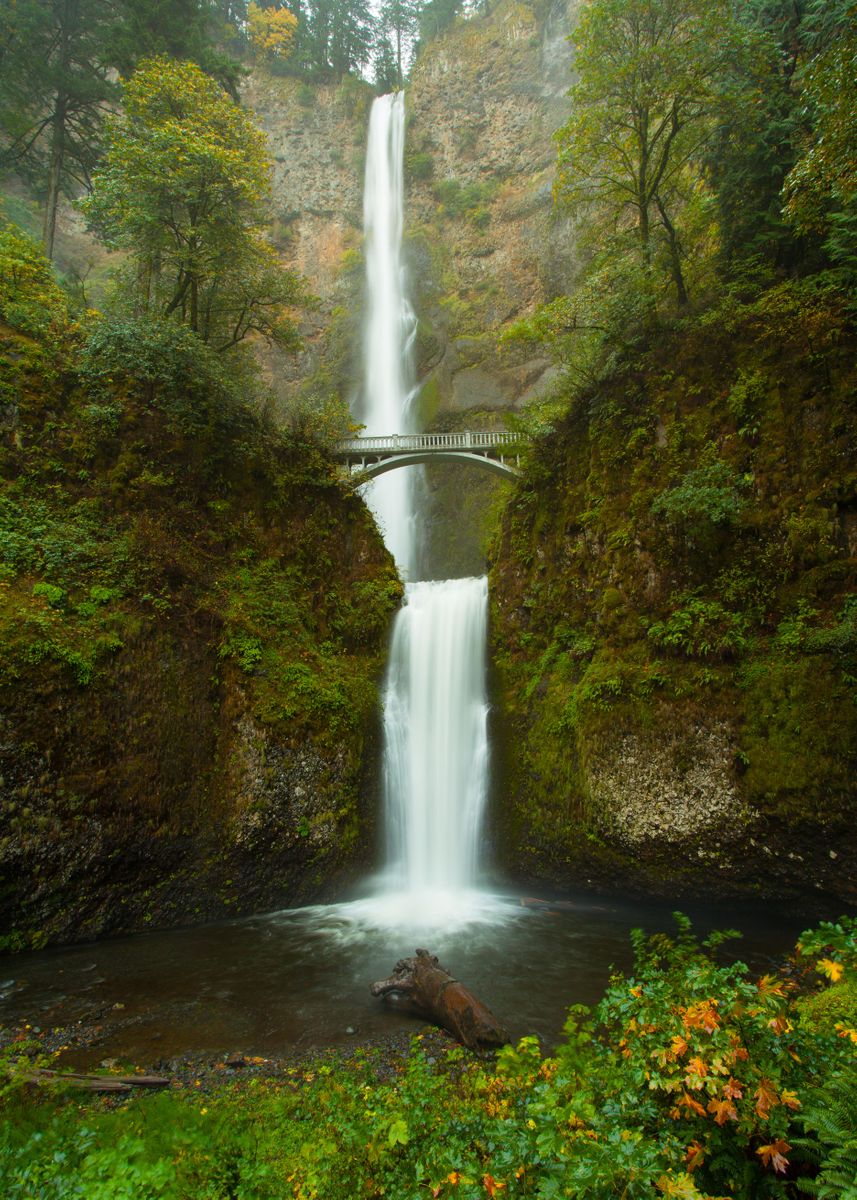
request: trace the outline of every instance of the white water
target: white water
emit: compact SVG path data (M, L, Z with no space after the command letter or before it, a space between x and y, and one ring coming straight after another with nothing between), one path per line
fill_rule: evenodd
M387 859L380 896L348 906L354 921L393 926L461 924L495 917L501 906L477 888L480 839L488 785L488 756L485 646L488 582L483 578L407 583L405 602L394 625L384 701L384 808L387 836ZM402 250L403 206L404 95L377 98L371 111L365 179L364 210L367 308L364 335L364 419L367 435L414 431L412 347L417 324L406 292ZM367 498L405 580L413 580L417 559L417 517L412 467L390 472L373 483Z
M417 321L407 296L402 258L403 204L403 159L405 128L404 93L376 98L371 109L364 186L364 234L367 303L364 330L363 418L366 436L415 432L411 403L414 395L413 348ZM413 497L413 472L402 468L377 479L366 496L390 549L405 579L414 576L417 538Z

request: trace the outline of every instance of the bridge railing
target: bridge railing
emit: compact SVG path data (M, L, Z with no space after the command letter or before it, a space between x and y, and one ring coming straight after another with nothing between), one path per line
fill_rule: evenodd
M448 433L404 434L346 439L339 443L337 449L340 454L347 455L428 450L447 450L451 449L468 450L490 449L501 446L521 444L521 435L505 431L460 431Z

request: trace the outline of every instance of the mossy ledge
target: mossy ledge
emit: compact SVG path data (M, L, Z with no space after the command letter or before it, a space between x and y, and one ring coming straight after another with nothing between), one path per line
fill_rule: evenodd
M730 298L705 315L663 330L590 391L571 400L566 416L536 444L528 472L508 507L492 556L493 649L507 742L502 817L506 864L518 876L569 886L630 887L665 895L834 896L853 902L857 896L855 761L857 754L857 513L855 333L847 299L829 279L782 285L751 301Z
M56 289L54 317L0 325L2 444L0 453L0 922L4 948L15 949L230 916L334 894L366 856L371 837L373 742L386 633L402 591L397 572L366 509L319 447L276 433L225 387L194 377L193 351L168 356L172 383L107 370L89 335L71 322ZM130 329L109 335L126 339L142 364L147 351Z

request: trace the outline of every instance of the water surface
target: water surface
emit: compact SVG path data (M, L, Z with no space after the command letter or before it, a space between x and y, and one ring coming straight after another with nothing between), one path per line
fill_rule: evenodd
M160 932L7 958L0 968L0 1022L7 1025L27 1021L46 1029L82 1022L104 1024L104 1036L89 1053L76 1058L92 1063L115 1056L146 1064L183 1053L234 1051L273 1056L350 1043L420 1026L412 1018L390 1011L369 995L369 983L389 975L396 961L424 945L507 1024L514 1038L534 1032L551 1044L558 1038L568 1005L597 1001L614 967L627 971L631 962L628 930L639 924L653 931L672 927L668 905L581 897L553 906L522 906L520 897L473 895L458 914L446 912L442 928L432 928L430 903L404 928L393 898L292 910L198 928ZM730 952L764 972L786 951L809 920L782 908L708 909L686 906L700 930L738 926L746 933Z

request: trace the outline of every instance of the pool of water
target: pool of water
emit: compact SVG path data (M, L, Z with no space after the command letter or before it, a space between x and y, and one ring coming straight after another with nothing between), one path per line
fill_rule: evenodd
M670 906L640 901L605 900L586 896L560 901L484 894L444 913L441 924L433 924L430 898L420 910L397 918L396 900L379 905L371 901L288 910L226 923L142 935L12 957L0 963L0 1024L13 1025L26 1020L44 1029L103 1022L103 1035L85 1058L94 1063L110 1055L145 1063L184 1053L235 1051L273 1056L367 1039L414 1025L414 1019L389 1010L369 995L369 984L390 974L396 961L423 946L494 1011L515 1038L535 1032L549 1044L557 1041L568 1005L597 1001L613 968L626 970L632 965L628 933L633 926L670 930ZM684 905L699 931L737 926L745 935L729 952L760 971L768 969L811 921L789 907L717 908Z

